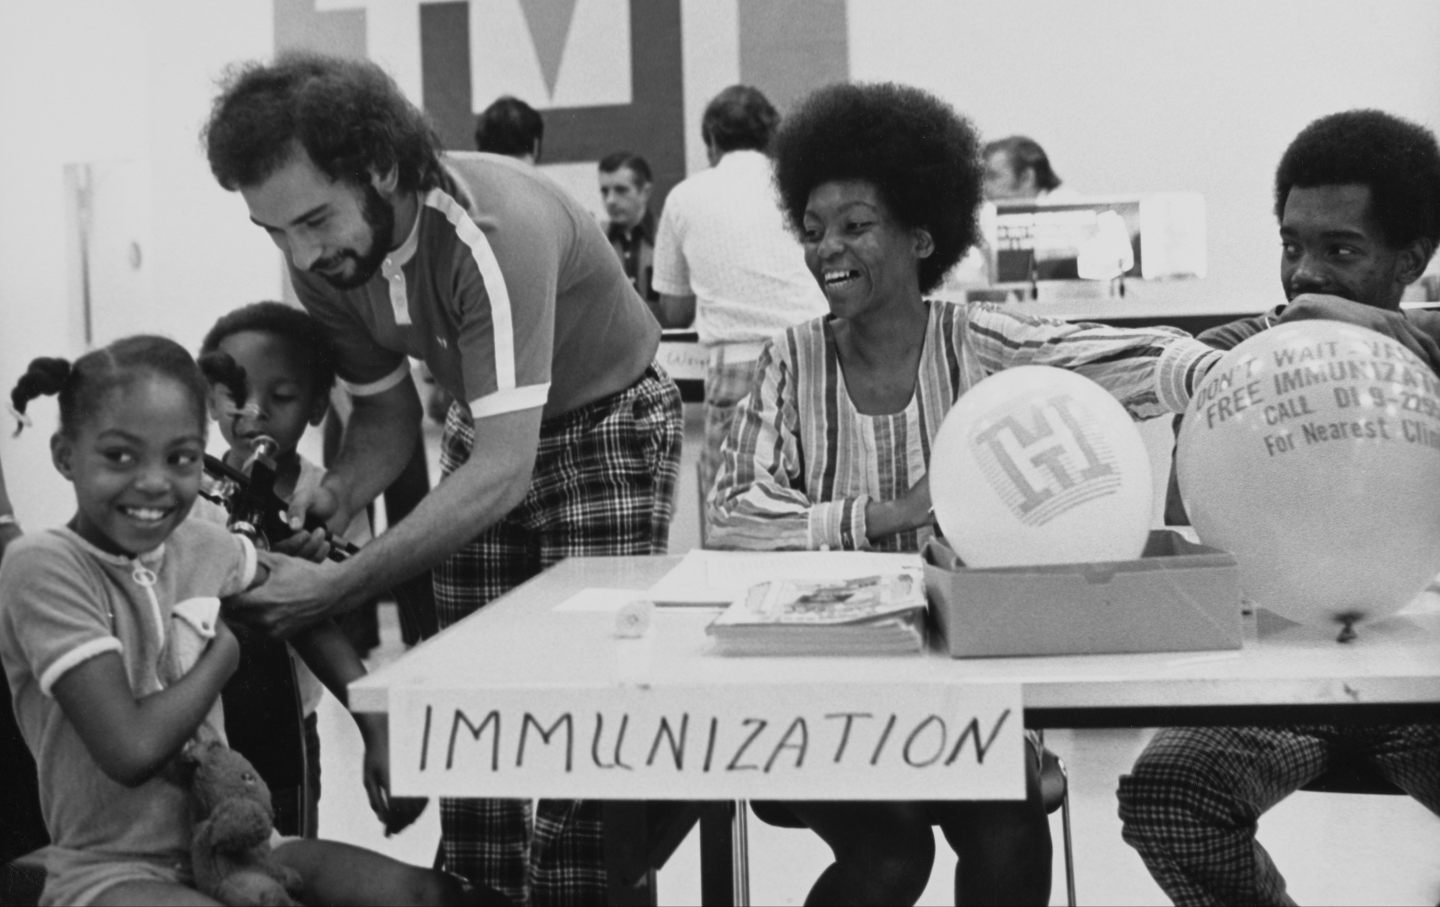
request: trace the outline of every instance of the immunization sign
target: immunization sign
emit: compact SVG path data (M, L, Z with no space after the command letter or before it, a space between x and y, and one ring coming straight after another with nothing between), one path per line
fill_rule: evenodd
M1020 685L975 682L958 684L868 684L653 686L439 690L392 689L390 693L391 778L394 794L405 796L551 797L601 799L1023 799L1025 746Z

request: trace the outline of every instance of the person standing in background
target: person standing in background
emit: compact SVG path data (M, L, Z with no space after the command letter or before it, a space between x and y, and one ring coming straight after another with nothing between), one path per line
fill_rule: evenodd
M527 103L507 94L495 100L478 117L474 137L477 150L516 158L531 164L539 163L543 143L544 123L540 114Z
M659 301L659 295L652 287L654 246L656 229L655 218L649 207L653 178L649 163L642 156L626 151L616 151L603 158L598 165L600 193L609 219L605 226L607 237L620 259L626 274L642 298L651 305Z
M717 469L719 448L729 429L736 403L749 392L755 363L766 340L792 325L826 313L827 305L818 285L807 270L802 249L785 226L773 185L772 163L766 152L781 118L764 94L752 86L734 85L712 98L702 118L702 134L711 168L680 182L667 197L656 238L654 288L660 293L659 318L665 327L694 327L709 356L705 382L705 443L698 464L701 495L708 495Z

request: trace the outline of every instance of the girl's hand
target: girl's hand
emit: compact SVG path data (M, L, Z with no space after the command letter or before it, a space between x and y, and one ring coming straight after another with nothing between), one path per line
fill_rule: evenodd
M365 755L363 768L364 784L372 809L384 825L387 837L401 831L416 820L429 802L426 798L392 797L389 792L388 718L384 715L356 715L355 716L365 742Z
M362 779L372 810L382 823L388 824L389 800L389 766L388 735L382 735L372 740L367 734L365 744L365 752L362 767Z

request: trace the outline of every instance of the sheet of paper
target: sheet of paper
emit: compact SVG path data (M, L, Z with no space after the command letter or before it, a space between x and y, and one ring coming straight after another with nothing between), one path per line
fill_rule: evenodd
M582 589L554 607L554 611L609 612L617 612L626 605L646 597L646 593L642 590L591 587Z
M679 564L649 589L649 597L659 606L723 606L739 598L750 586L766 580L820 578L841 579L921 567L920 555L913 553L840 552L818 551L749 552L691 549Z

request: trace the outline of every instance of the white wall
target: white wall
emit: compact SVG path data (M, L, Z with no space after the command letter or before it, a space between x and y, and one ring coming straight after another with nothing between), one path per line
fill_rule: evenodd
M83 161L132 161L142 174L144 211L133 212L151 297L142 310L126 314L128 330L166 333L193 348L215 317L242 301L279 296L281 271L272 245L248 222L240 199L220 190L210 176L197 140L223 61L269 54L274 38L269 3L258 0L5 0L0 7L0 172L0 386L7 393L30 359L41 354L73 357L84 351L81 317L68 259L73 241L67 218L64 165ZM8 417L0 428L0 456L18 513L32 527L62 522L73 510L73 497L49 465L47 440L54 426L54 401L42 398L31 406L36 428L12 439Z
M1353 107L1376 107L1440 128L1440 4L1425 0L1354 3L1347 0L944 0L849 0L851 75L856 80L895 80L923 86L948 99L990 139L1013 133L1029 134L1044 146L1062 180L1080 192L1096 194L1164 190L1199 190L1207 201L1209 277L1189 290L1261 303L1278 301L1278 233L1271 212L1271 178L1282 151L1300 129L1317 116Z
M709 167L701 131L701 122L706 106L719 91L739 81L739 16L736 0L681 0L682 58L684 85L684 132L687 172L693 174Z

